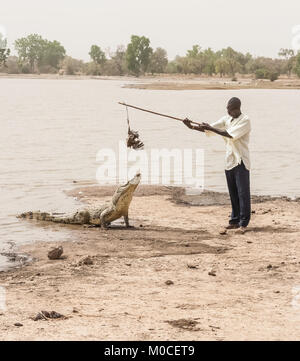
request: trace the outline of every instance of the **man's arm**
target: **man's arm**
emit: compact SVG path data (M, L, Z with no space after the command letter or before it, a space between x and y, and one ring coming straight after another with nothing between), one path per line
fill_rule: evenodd
M202 123L202 129L210 131L215 133L224 137L231 138L233 137L225 130L221 130L212 126L207 123Z

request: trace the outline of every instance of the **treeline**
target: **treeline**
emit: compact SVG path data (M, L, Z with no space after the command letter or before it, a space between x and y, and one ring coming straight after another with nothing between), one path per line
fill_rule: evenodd
M171 73L192 74L212 76L217 75L222 76L228 76L235 80L236 74L252 74L258 79L268 79L273 81L283 74L290 76L294 73L300 78L300 52L296 53L291 49L281 49L278 54L278 58L254 57L249 53L244 54L229 47L214 52L211 48L203 49L198 45L194 45L184 56L178 56L172 61L168 61L167 52L162 48L152 49L149 38L132 35L130 43L126 46L120 46L114 51L103 51L99 45L92 45L89 52L90 62L84 62L68 56L64 47L57 41L50 41L37 34L33 34L15 41L14 46L18 56L10 56L10 50L2 44L0 51L0 72L12 73L56 73L70 75L133 75L138 76L148 73L154 74Z

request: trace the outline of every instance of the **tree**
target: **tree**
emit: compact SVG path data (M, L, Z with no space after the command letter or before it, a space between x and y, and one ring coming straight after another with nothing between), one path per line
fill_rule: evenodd
M288 75L289 76L290 76L294 66L295 58L295 53L293 49L281 48L278 54L279 56L284 58L285 60L286 66L286 71Z
M7 39L3 37L2 33L0 31L0 67L6 64L6 62L10 54L10 49L7 48Z
M241 69L241 65L239 62L239 53L230 47L226 48L221 51L222 55L227 62L228 66L228 71L230 76L235 77L235 74Z
M124 75L124 72L125 74L127 68L126 63L126 50L124 46L123 45L119 45L117 48L115 53L113 55L112 53L111 59L114 65L118 71L118 75Z
M92 45L89 54L93 62L94 62L100 65L104 65L106 61L106 57L104 52L102 51L100 47L96 45Z
M228 61L223 57L221 57L216 60L215 67L216 73L219 73L221 77L226 76L224 75L228 72L229 66Z
M188 74L192 72L191 69L192 71L191 61L188 57L184 57L176 56L175 61L176 67L178 72L181 73Z
M180 60L181 66L182 64L183 71L185 74L190 73L198 74L202 74L203 70L205 66L205 62L203 54L199 45L193 45L192 49L187 51L186 58L181 58Z
M168 64L167 51L162 48L158 48L155 50L156 51L152 53L150 61L149 69L152 74L157 73L164 73Z
M297 55L296 54L294 69L293 69L295 73L296 73L299 78L300 78L300 50Z
M51 41L44 39L38 34L32 34L26 37L15 40L15 47L18 53L20 65L25 68L27 64L29 64L31 73L38 69L42 66L47 66L52 67L54 71L58 69L60 63L64 58L66 54L65 48L57 41Z
M59 64L64 58L66 54L65 48L57 41L52 41L45 40L43 52L41 60L42 65L47 65L51 66L56 69L58 69Z
M215 73L216 70L215 69L216 55L214 51L210 48L207 48L209 49L205 49L202 53L203 55L203 59L204 67L203 72L208 75L211 76Z
M211 76L215 71L216 53L210 48L202 50L200 46L198 45L194 45L191 50L188 50L187 53L186 57L188 61L189 74L190 73L200 74L204 73L207 74Z
M127 66L129 71L133 73L134 75L139 76L141 72L146 72L150 63L151 55L153 51L150 45L150 40L144 36L140 37L132 34L131 39L131 43L128 44L126 54L126 60Z
M187 51L187 55L186 56L190 58L195 58L199 57L199 56L201 53L201 47L198 45L193 45L192 49Z
M31 70L31 72L34 72L35 68L41 63L43 56L44 49L45 45L45 41L40 35L36 34L32 34L27 37L18 39L15 42L15 47L18 53L20 63L23 65L24 63L29 62Z
M248 52L245 54L238 52L237 57L237 59L240 65L240 71L245 74L246 72L247 74L247 66L252 59L252 55Z

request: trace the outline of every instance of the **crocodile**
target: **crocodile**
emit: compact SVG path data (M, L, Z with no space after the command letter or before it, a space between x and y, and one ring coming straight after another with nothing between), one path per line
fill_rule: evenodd
M106 228L110 225L110 223L122 217L124 217L125 224L128 229L130 226L128 213L130 204L132 200L134 192L139 184L141 179L141 174L137 172L136 176L125 184L118 187L113 196L110 202L106 203L99 208L92 209L85 209L77 211L75 214L57 213L50 213L38 211L34 212L26 212L17 216L17 218L26 219L35 219L35 220L52 222L66 224L71 224L82 225L84 224Z

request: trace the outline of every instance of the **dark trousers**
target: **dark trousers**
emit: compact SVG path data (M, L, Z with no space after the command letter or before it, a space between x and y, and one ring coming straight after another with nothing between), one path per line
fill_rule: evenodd
M249 223L251 215L250 185L250 172L246 168L243 162L241 164L230 170L225 171L230 198L231 199L232 211L231 218L229 222L231 224L238 224L242 227L247 227Z

